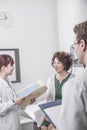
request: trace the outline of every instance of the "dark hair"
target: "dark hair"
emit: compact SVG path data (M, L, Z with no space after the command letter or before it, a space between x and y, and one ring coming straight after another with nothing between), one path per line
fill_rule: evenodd
M66 71L69 70L72 65L72 60L71 56L67 53L63 51L59 52L55 52L53 55L51 65L52 63L52 67L55 59L56 57L64 66L64 68Z
M73 30L77 36L78 44L82 38L85 42L87 45L87 21L84 22L80 23L76 25L75 26L73 29Z
M1 54L3 55L0 55L0 70L2 66L6 66L11 63L12 66L14 64L14 60L13 59L10 55L5 54Z

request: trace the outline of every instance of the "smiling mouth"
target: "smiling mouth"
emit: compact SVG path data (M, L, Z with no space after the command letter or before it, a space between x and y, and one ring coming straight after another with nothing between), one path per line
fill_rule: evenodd
M56 71L60 69L56 68L55 68Z

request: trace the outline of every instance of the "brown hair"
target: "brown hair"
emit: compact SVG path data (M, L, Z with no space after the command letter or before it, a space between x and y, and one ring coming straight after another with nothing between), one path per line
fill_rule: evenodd
M0 70L2 66L6 66L11 63L12 66L14 64L14 60L13 59L10 55L5 54L1 54L3 55L0 55Z
M85 42L87 45L87 21L84 22L80 23L76 25L75 26L73 29L73 30L77 36L78 44L82 38Z
M67 53L63 51L59 52L55 52L53 55L51 64L52 64L53 67L54 59L57 58L64 66L64 68L66 71L69 70L72 65L72 60L71 56Z

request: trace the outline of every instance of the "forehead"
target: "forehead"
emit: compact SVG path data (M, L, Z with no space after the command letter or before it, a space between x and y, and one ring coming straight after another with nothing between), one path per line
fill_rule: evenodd
M56 56L54 60L56 62L60 62L58 58Z

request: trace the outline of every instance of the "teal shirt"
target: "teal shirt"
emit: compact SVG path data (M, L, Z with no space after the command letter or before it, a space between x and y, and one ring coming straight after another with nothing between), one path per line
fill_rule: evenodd
M55 76L55 80L54 78L55 82L54 80L55 84L55 100L62 99L62 88L64 84L68 79L70 77L71 73L60 83L59 81L56 77L56 74Z

